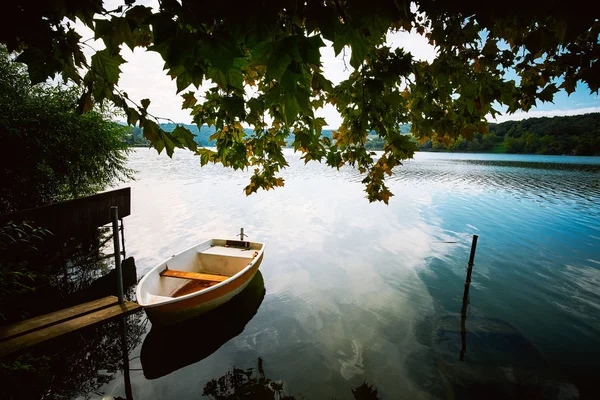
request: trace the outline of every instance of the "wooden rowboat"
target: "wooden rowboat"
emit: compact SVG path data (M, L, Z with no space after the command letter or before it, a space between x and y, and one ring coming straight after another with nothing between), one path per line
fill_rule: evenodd
M261 243L235 240L211 239L182 252L159 264L143 277L137 287L136 294L138 303L143 306L146 313L153 324L168 325L202 314L215 308L228 301L243 290L255 275L262 261L265 245Z
M263 300L265 293L265 288L263 278L259 269L245 289L225 304L200 316L167 326L161 326L153 325L141 346L140 359L145 379L157 379L187 366L195 364L211 355L227 342L242 333L257 312ZM200 345L186 346L185 351L173 351L172 346L165 346L165 343L195 343Z

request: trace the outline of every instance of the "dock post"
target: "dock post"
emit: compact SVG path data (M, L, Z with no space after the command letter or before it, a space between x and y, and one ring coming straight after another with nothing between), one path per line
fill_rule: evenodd
M122 272L121 259L119 237L119 227L118 206L112 206L111 209L112 226L113 234L114 251L115 263L115 270L117 277L117 292L119 303L123 303L124 298L123 293L123 276Z
M119 218L120 224L121 239L122 249L123 259L126 259L125 239L124 236L124 223L123 218Z

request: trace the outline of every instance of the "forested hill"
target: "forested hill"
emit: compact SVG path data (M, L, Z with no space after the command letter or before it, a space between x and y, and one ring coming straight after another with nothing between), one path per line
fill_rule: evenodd
M481 152L544 154L600 155L600 113L592 113L578 116L532 118L519 121L509 121L497 124L493 123L489 125L489 134L485 135L478 134L470 141L460 137L457 141L447 146L440 142L427 141L419 146L421 151ZM214 127L202 126L200 130L196 125L183 124L195 135L196 142L203 146L213 146L215 142L210 140L210 136L216 131ZM131 128L131 137L127 138L127 143L143 145L148 143L144 138L141 128ZM369 135L366 146L370 149L382 149L384 140L375 135ZM160 125L166 131L171 131L175 129L176 124L170 123ZM402 133L409 134L410 125L404 125L400 127ZM331 138L332 130L323 130L322 134ZM292 133L288 138L288 145L292 145L294 138ZM251 129L244 129L249 136L254 134Z
M498 124L490 124L489 132L505 139L506 152L513 153L565 154L584 155L600 155L600 113L592 113L576 116L531 118L520 121L509 121Z
M184 124L164 123L159 125L165 132L172 132L177 125L182 125L191 131L191 133L195 135L195 139L198 144L202 146L213 146L215 142L210 140L210 136L215 133L215 128L204 125L199 129L196 124ZM145 139L143 135L143 129L134 126L131 130L131 137L127 139L127 142L133 145L148 145L151 143ZM252 130L246 129L246 134L252 134Z
M569 155L600 155L600 112L575 116L531 118L519 121L509 121L497 124L492 122L489 126L489 135L476 134L471 142L460 137L456 142L446 146L442 143L427 141L419 147L423 151L479 152L496 152L536 154Z
M202 146L214 146L215 142L210 140L210 136L214 134L216 130L214 126L210 126L204 125L199 129L197 125L193 124L177 124L182 125L186 128L190 130L191 133L195 135L195 139L198 144ZM159 126L167 132L172 132L177 125L172 123L164 123ZM251 134L253 133L251 129L245 129L246 134Z
M167 132L172 132L177 125L182 125L191 131L191 133L195 135L195 139L198 144L202 146L215 146L215 141L210 139L210 136L214 134L215 130L214 126L203 125L200 129L195 125L189 124L184 124L164 123L159 126ZM127 138L127 143L134 145L149 145L149 142L143 136L143 130L137 127L131 128L131 136ZM287 145L292 146L294 139L294 135L292 132L287 139ZM332 130L323 130L322 135L331 138L332 134ZM250 136L254 135L253 129L244 129L246 134Z

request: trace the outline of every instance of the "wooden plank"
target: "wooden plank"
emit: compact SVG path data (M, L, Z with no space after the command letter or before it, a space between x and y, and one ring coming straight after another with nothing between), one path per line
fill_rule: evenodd
M57 324L22 335L0 342L0 358L8 355L61 336L104 322L109 321L118 317L128 315L141 309L140 305L136 303L126 301L121 304L116 304L76 318L67 320Z
M160 276L167 277L185 279L204 281L215 282L222 282L230 278L229 276L216 275L210 274L206 274L190 272L174 270L166 269L160 273Z
M0 226L10 221L17 222L30 221L41 227L46 228L58 237L72 237L82 233L88 233L98 227L111 223L111 217L110 212L111 206L119 206L119 218L129 216L131 212L131 187L106 192L32 209L24 210L11 214L0 216Z
M0 327L0 341L41 329L51 325L53 325L105 308L118 303L118 298L112 295L65 309L54 312L9 325Z

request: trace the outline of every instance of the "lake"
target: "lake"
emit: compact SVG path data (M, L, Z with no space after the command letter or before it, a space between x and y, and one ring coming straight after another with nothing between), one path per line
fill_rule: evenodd
M596 392L600 366L600 157L418 153L387 180L394 195L387 205L367 203L359 174L349 167L336 171L318 163L303 164L298 155L286 150L290 165L282 174L286 187L245 197L244 190L250 174L213 165L200 168L198 158L179 150L172 160L149 149L134 149L130 157L130 166L138 172L132 186L132 215L125 219L126 250L135 257L139 277L163 260L209 237L234 237L242 226L251 240L266 242L265 256L258 276L244 299L238 302L242 311L189 324L170 334L151 334L130 353L132 397L169 399L200 398L205 394L251 393L235 379L255 383L252 394L275 389L298 399L351 399L376 390L380 399L486 398L584 398ZM466 322L464 362L459 360L462 345L461 318L465 273L473 234L479 235ZM118 373L95 393L125 397L122 373Z

